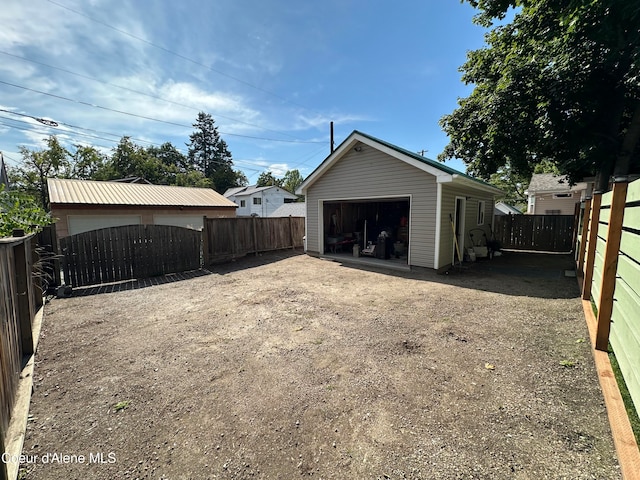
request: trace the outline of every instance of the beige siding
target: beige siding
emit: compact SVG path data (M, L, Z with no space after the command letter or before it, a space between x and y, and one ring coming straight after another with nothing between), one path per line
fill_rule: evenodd
M307 190L307 251L320 254L321 243L319 237L322 233L320 224L322 213L322 201L359 198L390 197L402 196L411 198L410 234L409 243L411 265L433 268L435 251L435 226L437 187L435 177L431 175L375 149L368 148L361 152L350 151L339 160L314 183Z
M543 215L552 210L560 210L560 212L555 214L566 215L573 215L575 211L575 204L580 201L580 194L574 193L572 198L560 198L554 199L552 194L537 194L535 198L535 209L534 214Z
M490 238L493 217L494 201L492 195L475 190L471 191L465 188L445 183L442 187L441 224L441 233L438 266L437 264L436 268L442 268L451 264L455 247L453 241L453 230L451 225L450 216L455 219L455 203L456 197L461 197L465 198L465 215L464 234L460 245L461 249L467 248L471 247L470 230L479 228L483 230L488 238ZM484 216L484 223L478 226L478 205L481 200L485 201Z

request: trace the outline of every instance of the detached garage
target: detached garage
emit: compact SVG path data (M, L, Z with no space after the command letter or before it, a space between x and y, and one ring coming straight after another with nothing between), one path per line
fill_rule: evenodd
M211 189L131 183L60 179L48 179L47 184L52 215L57 218L56 231L58 238L103 228L128 225L145 224L171 225L190 228L198 230L203 228L203 218L235 217L237 205Z
M307 177L296 193L306 195L306 232L307 252L316 255L334 255L347 254L370 255L383 260L399 261L409 266L443 269L454 263L469 247L483 245L490 240L495 199L502 192L491 185L450 168L445 165L355 130L348 138Z

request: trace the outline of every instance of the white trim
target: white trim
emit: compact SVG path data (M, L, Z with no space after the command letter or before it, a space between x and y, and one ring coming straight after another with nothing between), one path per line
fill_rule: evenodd
M440 268L439 262L440 246L441 229L442 213L442 184L437 182L436 184L437 188L436 209L435 227L434 264L434 268L436 269Z
M411 157L372 140L354 131L332 154L328 156L312 174L308 176L296 191L297 194L305 194L306 190L343 156L359 142L367 146L375 149L426 172L436 177L440 181L451 181L452 175Z

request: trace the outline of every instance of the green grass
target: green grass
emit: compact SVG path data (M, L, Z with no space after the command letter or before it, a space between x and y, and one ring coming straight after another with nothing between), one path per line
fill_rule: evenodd
M626 409L637 444L640 445L640 419L637 411L634 406L634 404L621 372L619 365L611 347L611 345L609 345L608 353L613 372L618 384L619 389L624 402L625 408Z
M131 402L127 400L128 401L122 401L115 404L113 408L114 408L115 412L118 412L124 410L128 408Z

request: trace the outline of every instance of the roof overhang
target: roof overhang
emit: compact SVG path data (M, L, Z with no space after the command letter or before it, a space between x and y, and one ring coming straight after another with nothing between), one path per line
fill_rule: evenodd
M354 131L351 135L344 140L304 181L296 190L296 194L301 195L306 195L306 191L312 185L328 170L339 160L360 143L377 150L434 176L437 183L453 183L480 190L495 195L502 195L502 191L492 186L474 180L461 174L455 174L449 173L395 149L390 147L356 131Z

